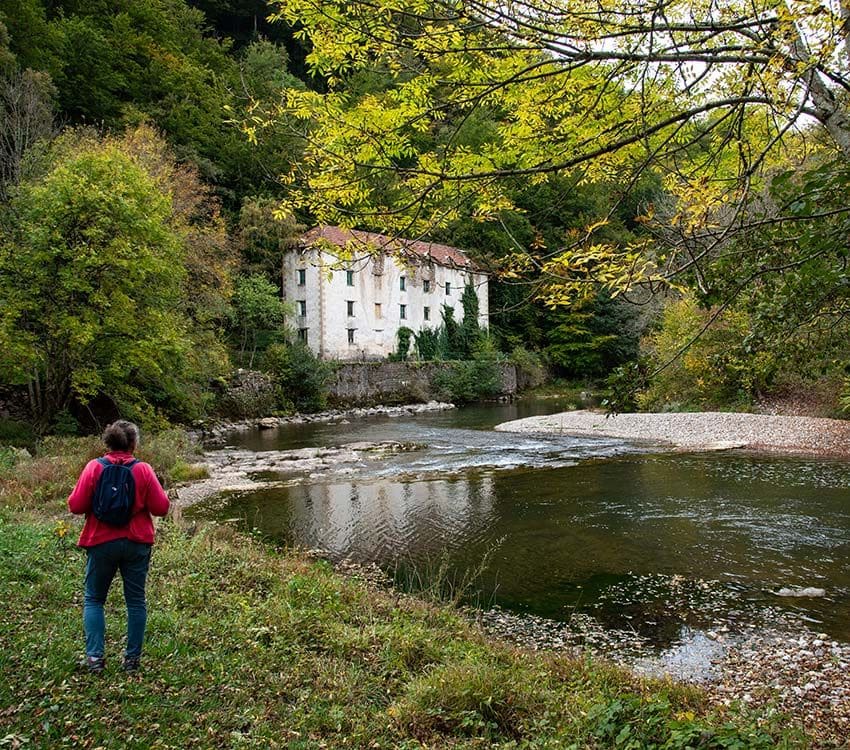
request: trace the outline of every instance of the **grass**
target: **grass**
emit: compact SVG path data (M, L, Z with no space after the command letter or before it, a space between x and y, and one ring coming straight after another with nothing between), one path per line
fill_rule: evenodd
M74 546L62 505L78 469L95 446L87 440L50 443L33 459L0 470L0 641L0 747L261 748L317 749L322 748L733 748L806 747L806 740L775 719L712 712L698 690L664 682L644 681L601 663L525 653L487 639L449 608L338 576L326 563L312 562L225 527L205 526L191 534L170 520L160 524L149 582L149 626L142 674L128 677L118 669L124 618L119 586L113 587L107 607L108 666L105 675L92 676L75 668L82 646L80 615L84 553ZM167 453L173 435L147 446L156 469L169 477L182 457Z

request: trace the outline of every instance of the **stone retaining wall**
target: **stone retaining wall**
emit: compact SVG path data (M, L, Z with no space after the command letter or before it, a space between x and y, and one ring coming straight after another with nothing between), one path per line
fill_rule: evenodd
M342 363L337 368L329 384L329 402L335 406L353 406L369 404L399 404L437 400L443 395L436 392L432 384L435 375L448 367L448 363L385 362ZM517 394L517 371L513 364L505 363L501 365L501 396L512 397Z

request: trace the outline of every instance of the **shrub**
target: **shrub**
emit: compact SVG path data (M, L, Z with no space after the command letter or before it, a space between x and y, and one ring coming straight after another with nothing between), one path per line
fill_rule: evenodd
M432 329L425 327L415 334L415 344L418 355L421 360L426 361L436 359L438 351L440 338L440 329Z
M728 309L706 328L713 315L713 311L700 308L694 300L686 297L672 303L665 309L658 329L645 340L644 345L650 360L650 369L656 369L648 388L638 399L641 408L656 408L671 404L687 408L725 407L733 405L749 405L754 397L766 387L774 375L777 365L774 357L767 351L751 351L746 344L751 325L746 314ZM692 340L691 345L680 355L680 350Z
M299 411L319 411L327 405L327 384L331 374L331 366L321 361L304 343L295 344L275 344L269 347L265 354L265 367L274 379L278 392L278 406L285 410L295 409Z
M451 362L433 377L433 386L440 392L443 398L448 398L456 403L466 403L495 397L501 392L501 358L489 339L484 339L471 360Z
M63 511L65 501L82 469L88 461L104 454L104 447L100 439L94 436L83 437L51 436L39 440L34 457L6 448L0 449L0 502L22 508L45 509L52 511ZM178 481L183 481L199 471L189 463L201 450L183 430L172 429L156 434L142 433L140 445L136 455L139 459L149 463L166 487Z
M512 351L509 358L516 368L518 385L521 384L521 388L533 388L539 386L546 380L547 374L546 368L539 354L532 352L522 346L517 346Z
M461 329L454 317L454 309L447 305L443 305L441 314L442 318L442 324L439 329L437 356L438 358L447 360L462 359L464 355L464 349Z
M0 419L0 444L10 446L25 447L29 448L34 446L36 441L36 437L31 425L21 421Z
M406 361L409 355L411 340L414 334L413 330L407 327L403 326L397 330L397 348L395 354L389 358L395 361Z

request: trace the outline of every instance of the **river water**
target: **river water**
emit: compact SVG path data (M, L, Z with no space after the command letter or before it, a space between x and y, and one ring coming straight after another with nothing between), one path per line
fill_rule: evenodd
M324 550L330 557L377 563L400 579L427 584L429 575L457 583L475 571L472 587L479 603L567 622L579 614L593 617L605 628L636 632L659 648L669 648L687 633L786 622L850 642L850 462L728 453L668 454L654 447L610 439L519 435L491 430L499 422L564 409L557 400L541 400L332 424L313 423L230 436L230 446L259 451L342 445L349 442L395 440L420 444L419 449L379 458L326 476L260 476L278 482L255 491L226 494L198 506L192 512L219 519L236 519L283 543ZM824 598L790 598L773 593L781 587L817 587L827 590Z

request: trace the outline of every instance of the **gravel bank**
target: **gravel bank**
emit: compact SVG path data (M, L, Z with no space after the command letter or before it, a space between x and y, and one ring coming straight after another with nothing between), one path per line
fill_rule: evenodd
M398 418L411 416L425 412L451 410L456 408L453 403L430 401L426 402L394 406L379 405L370 407L360 407L342 410L338 409L315 413L304 414L300 413L288 416L254 418L237 421L202 420L195 423L189 431L190 436L209 447L223 444L229 434L248 431L256 429L269 430L285 425L315 423L346 423L351 420L377 416Z
M679 681L696 683L704 690L713 704L727 706L738 703L768 710L777 709L785 713L812 736L816 748L848 747L850 732L850 645L829 640L825 634L816 634L804 628L749 628L744 632L691 632L686 643L659 656L638 656L645 644L627 632L605 630L592 617L575 616L569 624L493 609L469 615L490 635L534 651L547 650L566 653L579 658L587 654L616 663L641 675L660 677L667 676Z
M679 450L696 451L738 448L750 450L830 456L850 456L850 421L810 417L710 412L621 414L614 416L584 410L515 420L498 425L495 429L508 432L556 434L609 437L637 440Z
M181 510L222 492L246 492L281 484L292 477L327 477L333 474L347 474L371 461L396 453L417 450L419 445L392 441L370 442L362 441L324 448L306 448L284 451L255 451L234 448L222 451L212 451L205 454L205 465L209 474L208 478L178 486L173 496L175 510Z

